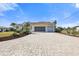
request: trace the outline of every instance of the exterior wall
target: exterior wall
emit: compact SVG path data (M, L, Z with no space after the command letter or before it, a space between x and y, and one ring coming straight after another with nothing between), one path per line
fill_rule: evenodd
M48 27L45 27L45 31L48 32Z
M54 24L53 22L47 25L43 24L45 25L41 24L35 24L31 25L31 32L34 32L36 26L37 27L45 27L45 32L54 32L55 30L56 24Z
M3 28L4 29L0 29L0 32L5 32L7 30Z
M79 31L79 27L77 27L76 30Z
M45 32L54 32L54 30L55 32L54 27L47 26L47 28L45 25ZM31 31L32 32L34 32L35 28L35 26L32 26ZM38 25L38 27L39 27L39 26Z
M47 27L47 32L53 32L54 31L52 27L50 26Z
M31 32L34 32L34 26L31 27Z
M47 27L47 32L55 32L55 28L57 26L53 23L50 23L50 26Z

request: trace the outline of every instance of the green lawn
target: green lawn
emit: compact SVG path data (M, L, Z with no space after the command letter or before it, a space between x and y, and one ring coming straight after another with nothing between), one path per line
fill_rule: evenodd
M15 32L0 32L0 37L6 37L10 36Z

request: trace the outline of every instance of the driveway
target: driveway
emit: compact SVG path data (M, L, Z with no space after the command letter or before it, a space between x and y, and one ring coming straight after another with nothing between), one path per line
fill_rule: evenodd
M0 42L0 55L7 56L11 56L9 55L14 56L63 56L63 55L67 56L78 55L79 57L79 38L70 36L62 35L64 34L54 33L44 33L38 32L40 33L36 32L38 33L34 33L21 38L11 40Z

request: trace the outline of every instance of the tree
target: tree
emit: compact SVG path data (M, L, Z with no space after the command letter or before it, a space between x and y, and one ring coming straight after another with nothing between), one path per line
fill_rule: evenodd
M30 23L29 22L25 22L22 24L11 23L11 27L12 25L14 30L12 31L14 31L21 34L28 34L30 31Z
M24 24L23 22L24 26L29 27L30 26L30 22L24 22Z
M22 33L27 34L30 32L30 23L28 22L24 22L23 24L23 28Z
M57 24L57 21L55 19L54 23Z
M54 23L54 27L56 32L56 27L57 21L55 19Z
M14 23L12 23L9 25L13 27L13 29L11 30L15 31L16 29L16 25L18 24Z
M17 24L15 23L11 23L11 26L15 26Z
M14 27L18 24L15 23L11 23L10 25Z
M57 27L56 30L56 32L60 32L65 29L61 27Z

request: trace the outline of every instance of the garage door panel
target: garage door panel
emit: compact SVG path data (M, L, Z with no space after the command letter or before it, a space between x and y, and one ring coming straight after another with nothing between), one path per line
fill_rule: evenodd
M45 32L45 27L35 27L35 31L40 32Z

